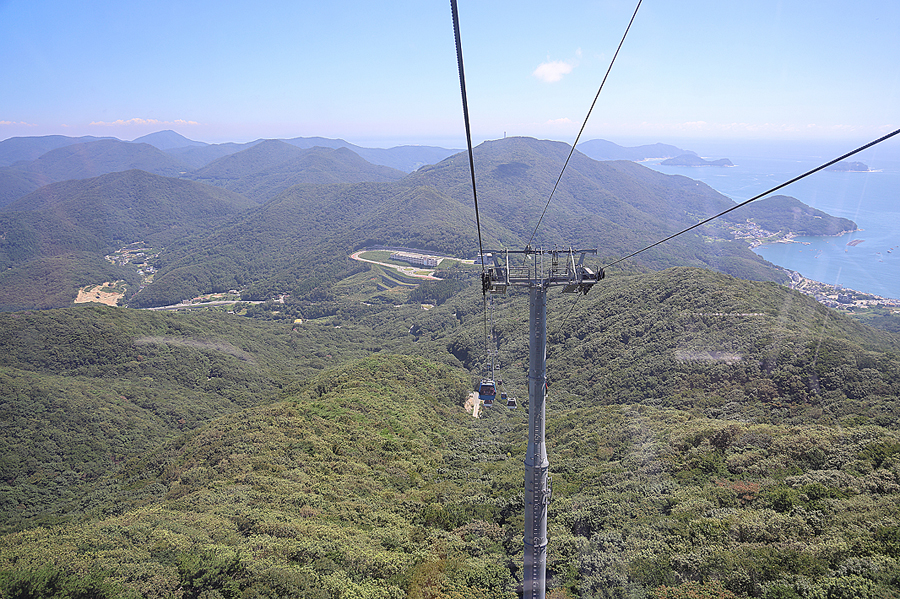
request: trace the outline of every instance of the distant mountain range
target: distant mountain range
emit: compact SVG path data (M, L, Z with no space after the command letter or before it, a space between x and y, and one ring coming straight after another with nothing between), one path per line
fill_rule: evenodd
M349 149L341 147L335 149L319 146L304 149L280 140L265 140L242 151L224 156L193 172L189 177L194 180L222 187L248 196L260 202L264 202L283 190L298 184L321 184L396 181L407 175L403 171L370 163Z
M697 155L690 151L681 149L674 146L660 143L630 147L624 147L609 141L598 139L584 142L578 145L578 150L594 160L617 160L644 161L654 159L670 158L687 154Z
M419 163L432 156L445 156L410 173L368 160L344 141L309 138L212 145L195 142L166 130L131 142L101 139L19 138L0 142L0 153L14 163L0 170L0 307L45 307L70 303L77 287L112 277L134 280L102 257L125 245L140 241L160 250L154 280L131 299L134 306L157 306L207 292L236 288L263 299L341 280L349 252L367 245L402 245L467 257L475 256L478 245L468 160L462 152L412 146L372 151L367 154ZM600 162L576 151L533 240L534 228L571 146L523 137L486 142L475 148L483 242L494 248L526 245L598 247L607 257L626 254L733 205L733 201L694 180L661 174L626 160ZM700 266L751 279L782 280L782 273L730 237L725 220L641 254L642 267ZM597 139L581 145L609 155L624 153L636 159L683 150L661 144L628 149ZM796 206L777 204L766 212L771 221L796 222ZM52 146L34 159L19 158Z
M109 137L96 137L92 136L72 137L57 135L25 137L10 138L0 142L0 167L13 165L18 162L35 160L44 154L55 149L71 145L87 143L94 141L113 139Z

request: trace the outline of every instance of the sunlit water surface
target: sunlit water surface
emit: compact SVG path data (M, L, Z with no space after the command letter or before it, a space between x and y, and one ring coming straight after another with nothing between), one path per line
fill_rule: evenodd
M767 244L753 250L767 260L811 279L889 298L900 298L900 162L870 157L848 159L865 162L874 172L845 172L821 171L775 193L792 196L813 207L832 215L852 219L861 230L836 237L797 237L794 243ZM818 166L836 156L789 158L730 156L725 154L711 158L728 157L735 167L680 167L662 166L657 160L643 164L665 174L681 175L700 181L738 202L746 200Z

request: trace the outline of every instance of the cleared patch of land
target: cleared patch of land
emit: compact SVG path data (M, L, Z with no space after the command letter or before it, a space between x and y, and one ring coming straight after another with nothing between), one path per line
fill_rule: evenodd
M74 303L89 303L91 302L100 303L111 306L116 306L118 302L125 294L124 281L116 281L115 283L105 282L99 285L89 285L80 289Z

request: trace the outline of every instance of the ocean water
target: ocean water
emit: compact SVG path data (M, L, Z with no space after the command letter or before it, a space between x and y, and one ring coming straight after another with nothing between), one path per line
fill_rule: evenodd
M900 162L895 159L881 159L872 154L847 160L865 162L874 173L820 171L775 193L790 196L831 215L852 219L861 230L836 237L797 237L794 243L766 244L755 249L756 253L772 263L797 272L807 278L889 298L900 298ZM790 157L729 156L726 149L724 154L707 158L730 158L735 167L672 167L660 165L658 160L642 164L660 172L673 175L681 175L701 181L737 202L743 201L787 181L840 155Z

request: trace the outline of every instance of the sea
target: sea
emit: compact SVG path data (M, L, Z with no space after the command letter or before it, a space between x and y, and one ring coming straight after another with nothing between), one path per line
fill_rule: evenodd
M856 223L859 230L836 237L796 237L793 243L777 243L760 245L754 251L768 261L817 281L887 298L900 299L900 144L895 143L886 150L876 147L846 160L866 163L871 172L852 172L820 171L771 194L792 196L812 207L834 216L848 218ZM765 192L855 148L852 144L842 150L831 145L827 149L813 145L778 146L768 149L762 144L730 147L721 143L714 154L704 156L699 150L693 150L708 160L727 158L736 166L730 167L677 167L660 165L661 159L641 163L664 174L680 175L701 181L739 203Z

